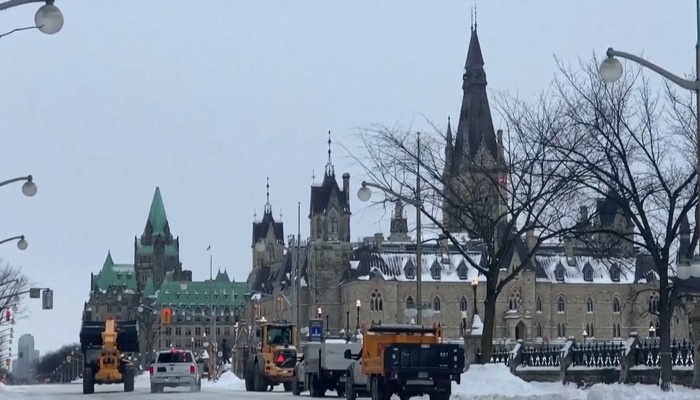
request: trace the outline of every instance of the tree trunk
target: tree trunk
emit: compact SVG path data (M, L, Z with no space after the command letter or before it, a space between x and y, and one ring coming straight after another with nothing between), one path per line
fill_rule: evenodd
M672 303L668 301L668 287L660 287L659 316L660 333L658 331L659 341L660 369L660 384L662 391L670 391L673 378L671 352L671 322L673 310Z
M496 302L498 295L495 289L488 288L484 303L484 310L482 316L483 327L481 341L481 364L488 364L491 360L494 331L496 308Z

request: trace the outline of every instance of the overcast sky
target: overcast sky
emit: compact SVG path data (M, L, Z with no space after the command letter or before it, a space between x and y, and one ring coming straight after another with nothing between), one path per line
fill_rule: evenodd
M319 180L327 158L327 131L331 129L335 141L357 149L356 129L378 123L422 126L423 115L444 126L448 115L458 118L461 96L461 80L468 42L472 2L461 0L312 1L214 0L202 1L56 0L65 17L64 29L51 37L32 29L0 38L1 180L33 173L39 192L33 199L22 196L19 184L0 188L2 238L25 233L30 247L22 253L12 243L0 246L0 258L23 269L37 285L55 289L55 310L42 312L39 301L31 304L26 318L15 325L15 337L32 332L42 353L78 339L82 306L89 293L90 272L98 272L109 249L117 263L133 263L133 239L142 233L155 187L160 186L172 232L181 237L181 261L200 280L208 277L207 245L212 245L215 268L226 268L238 281L246 279L251 263L251 226L254 210L261 215L265 201L265 177L270 177L272 206L277 217L282 211L286 234L296 232L296 205L302 202L302 237L308 236L308 204L313 171ZM530 98L546 88L556 70L555 55L570 63L610 47L643 55L680 75L694 71L694 2L688 0L668 2L645 0L532 1L491 0L478 3L478 30L490 89ZM377 223L383 212L360 205L352 196L352 238L388 231L388 220ZM31 25L37 3L0 12L0 32ZM337 173L350 172L353 194L362 180L362 167L355 165L339 145L332 146ZM505 128L496 114L494 125Z

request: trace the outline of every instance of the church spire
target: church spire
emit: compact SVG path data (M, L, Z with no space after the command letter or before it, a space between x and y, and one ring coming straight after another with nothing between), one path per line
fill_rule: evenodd
M148 232L149 224L150 226L150 233L154 235L162 234L166 234L168 223L163 201L159 187L155 187L155 191L150 208L145 231L144 234Z
M331 146L332 142L331 137L331 132L329 129L328 134L328 160L326 166L326 170L325 172L326 176L335 176L334 166L333 165L331 155L332 151L331 150Z
M272 214L272 208L270 202L270 190L269 177L267 177L266 184L266 202L264 210L265 215L266 214Z

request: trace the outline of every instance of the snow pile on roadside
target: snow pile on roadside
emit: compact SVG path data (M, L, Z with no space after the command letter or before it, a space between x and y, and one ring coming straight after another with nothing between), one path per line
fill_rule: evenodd
M146 372L136 376L134 382L134 386L137 388L150 388L150 374Z
M219 378L216 382L204 381L202 382L206 382L206 385L215 388L220 389L245 390L245 382L239 378L232 372L229 370L224 372L223 372Z
M452 391L453 397L458 400L526 400L545 399L558 400L585 399L585 393L561 384L535 384L527 382L512 374L504 364L493 364L479 365L475 364L470 366L468 371L462 374L460 385L453 383Z
M605 400L612 399L643 400L656 399L691 400L700 398L700 390L693 389L677 385L673 385L673 392L662 392L659 386L651 385L646 385L638 384L632 385L612 384L608 385L602 384L597 384L590 387L587 391L587 395L586 400Z

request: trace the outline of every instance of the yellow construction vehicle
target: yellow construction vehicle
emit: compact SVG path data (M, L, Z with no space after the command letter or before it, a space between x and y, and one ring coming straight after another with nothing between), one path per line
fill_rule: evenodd
M139 353L138 330L138 325L136 321L115 321L112 317L104 321L84 321L80 334L80 342L85 361L83 376L83 394L94 394L94 385L99 384L115 384L124 383L124 392L130 392L134 390L134 380L136 373L136 368L128 358L127 353Z
M293 371L297 361L296 325L283 321L267 322L264 317L257 321L249 339L249 346L246 353L244 363L244 374L246 391L256 391L261 392L270 389L279 384L283 384L285 391L290 392L292 388Z

